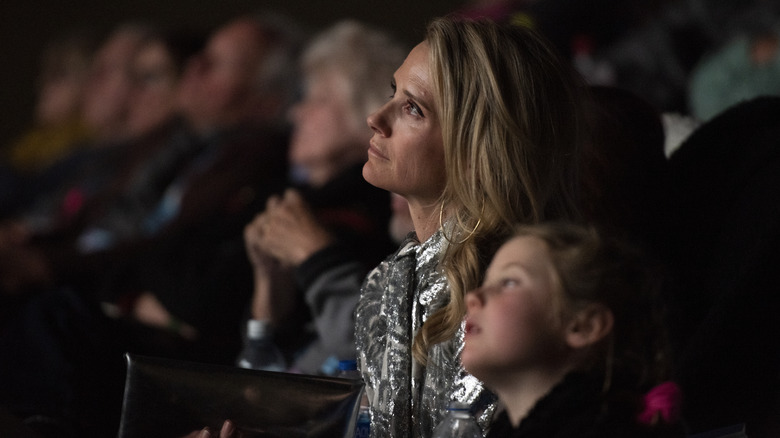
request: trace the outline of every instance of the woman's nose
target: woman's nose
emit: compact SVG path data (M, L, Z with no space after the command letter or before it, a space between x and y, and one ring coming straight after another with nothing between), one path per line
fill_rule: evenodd
M389 136L391 132L389 123L387 121L386 113L388 104L385 104L367 117L367 123L371 130L376 133L386 137Z

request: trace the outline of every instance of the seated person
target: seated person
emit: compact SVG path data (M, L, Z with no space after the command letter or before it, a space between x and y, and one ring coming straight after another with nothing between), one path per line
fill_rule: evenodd
M61 217L75 210L73 198L68 196L70 188L79 187L80 199L91 196L92 192L107 185L119 167L121 153L126 146L125 112L128 102L128 92L131 83L130 70L133 55L149 32L144 26L128 24L116 27L100 46L91 61L78 108L79 119L86 127L90 134L84 145L77 146L41 171L34 177L19 186L24 188L26 200L17 206L0 228L23 229L22 238L17 239L14 246L3 248L0 257L0 271L6 279L5 283L14 286L11 290L4 288L1 293L17 293L47 287L52 280L55 263L50 262L39 246L49 246L48 243L40 244L40 240L60 239ZM36 265L45 266L45 269L36 269Z
M747 32L733 36L720 47L703 57L691 71L688 81L688 102L692 116L703 123L710 120L727 109L744 101L761 96L780 96L780 34L775 23L755 23L754 28Z
M245 241L254 272L255 286L251 309L251 319L265 320L276 326L278 342L291 361L291 369L305 373L334 372L335 369L321 369L328 359L347 359L355 357L353 312L358 300L360 283L369 269L394 250L388 232L391 204L389 193L367 183L361 176L371 131L365 122L365 116L386 101L385 81L403 60L404 51L385 34L351 20L337 24L314 38L303 55L301 64L305 87L304 98L292 110L293 133L290 148L290 160L294 168L295 190L287 190L283 196L270 198L265 211L245 228ZM302 309L299 298L303 299L307 307Z
M633 437L684 436L676 417L680 395L674 382L663 382L667 370L665 349L653 295L654 289L638 254L617 242L604 240L594 231L573 225L545 224L522 227L498 250L488 269L482 286L466 295L467 310L465 344L462 354L463 366L498 395L505 408L493 422L488 437Z
M186 160L175 160L178 164L151 204L139 210L135 196L125 196L97 220L81 236L80 243L95 243L90 249L83 246L90 259L105 258L106 253L120 259L108 267L96 288L104 308L141 332L132 336L136 352L199 361L232 363L238 344L238 322L251 292L251 271L244 252L243 227L263 207L268 196L281 190L286 184L288 131L285 116L298 85L296 62L301 35L296 24L282 17L271 14L238 16L217 29L208 39L203 50L187 63L176 98L186 129L172 133L168 147L174 157L178 151L186 154Z
M5 149L2 158L4 164L8 164L20 173L33 174L42 171L86 142L89 138L90 129L86 125L81 115L83 94L90 78L90 65L96 42L85 32L74 32L51 39L43 49L40 60L40 70L36 87L36 98L31 127Z
M36 233L56 234L79 233L82 224L89 224L94 217L106 214L106 210L118 199L131 197L139 210L149 203L165 175L174 172L176 159L184 160L182 153L169 145L167 139L170 132L180 127L174 102L174 98L186 62L202 44L200 35L148 29L142 36L132 56L126 75L128 89L123 111L125 123L123 129L129 139L110 152L87 158L72 178L60 184L57 190L40 197L21 219L37 224ZM132 216L132 212L126 209L121 212L124 216Z

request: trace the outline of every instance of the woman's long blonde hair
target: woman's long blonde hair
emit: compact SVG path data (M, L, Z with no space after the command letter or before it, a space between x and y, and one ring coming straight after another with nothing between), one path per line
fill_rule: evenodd
M517 223L534 223L551 219L578 220L578 156L583 134L583 106L586 95L585 87L571 67L557 55L546 41L532 30L521 27L504 27L488 21L468 21L451 18L439 18L428 26L426 40L430 49L429 60L443 135L447 184L441 199L450 225L443 230L450 243L442 261L450 285L451 297L449 304L431 315L414 338L413 353L418 362L426 363L428 347L451 338L460 326L465 312L464 293L479 286L490 258Z

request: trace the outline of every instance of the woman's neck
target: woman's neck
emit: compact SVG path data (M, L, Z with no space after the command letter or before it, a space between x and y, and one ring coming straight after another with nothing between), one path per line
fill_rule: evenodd
M409 209L414 227L415 232L419 241L423 242L427 240L437 231L440 226L439 219L439 203L435 201L421 201L409 199Z

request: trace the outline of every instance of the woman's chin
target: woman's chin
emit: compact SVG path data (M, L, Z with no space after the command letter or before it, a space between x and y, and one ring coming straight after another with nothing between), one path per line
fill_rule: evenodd
M382 184L380 178L377 178L375 170L374 165L369 157L368 161L364 164L362 172L363 178L370 184L381 189L390 190Z

